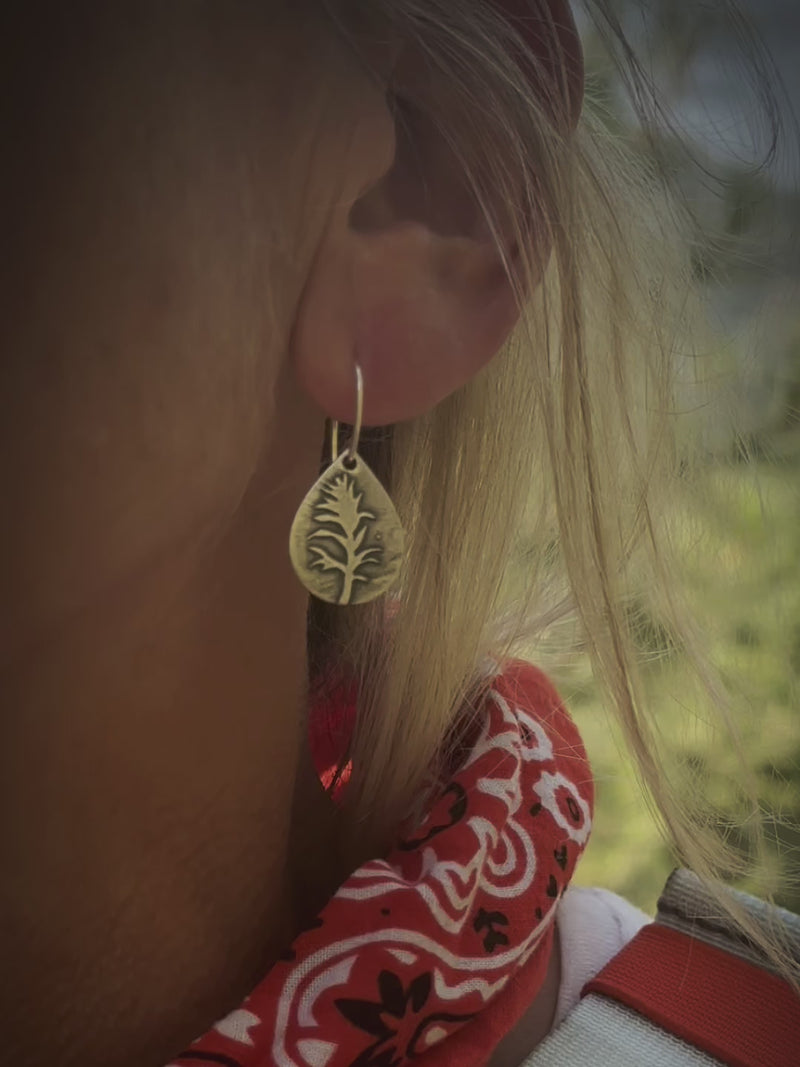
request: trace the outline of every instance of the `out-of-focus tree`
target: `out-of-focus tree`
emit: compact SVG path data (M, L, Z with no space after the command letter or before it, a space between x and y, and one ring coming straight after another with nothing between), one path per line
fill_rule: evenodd
M790 47L800 29L800 5L794 0L718 0L687 5L670 0L608 0L587 4L583 29L590 94L609 126L626 133L634 151L653 157L675 177L699 224L693 261L697 277L707 288L723 330L740 341L741 379L738 422L750 448L766 447L785 455L798 453L800 368L800 133L786 80L799 77ZM663 107L662 122L642 130L607 50L609 20L617 19L638 58L642 76L655 84ZM758 354L753 358L752 338L758 336Z
M781 74L800 91L800 66L792 54L800 35L800 1L791 0L711 0L584 0L583 36L588 73L588 103L610 130L624 134L632 151L672 176L698 225L692 265L718 327L719 351L710 355L723 369L721 391L736 402L735 417L710 434L709 461L697 474L699 492L678 503L678 539L685 519L685 542L680 540L689 604L705 619L711 656L729 693L758 789L770 857L758 852L757 866L785 874L777 900L800 913L800 578L800 240L800 136ZM672 862L643 811L633 777L610 740L588 664L579 657L558 676L586 739L598 778L598 817L595 837L578 876L587 883L607 884L649 909ZM735 780L741 769L726 761L726 747L695 740L683 714L704 722L704 695L693 690L693 678L651 606L643 599L630 620L641 649L647 697L673 740L676 758L696 769L718 811L721 827L733 847L755 856L752 829L737 808ZM626 94L631 88L609 58L609 19L617 19L639 62L641 76L656 86L663 110L643 127ZM701 406L698 419L709 420L708 410Z

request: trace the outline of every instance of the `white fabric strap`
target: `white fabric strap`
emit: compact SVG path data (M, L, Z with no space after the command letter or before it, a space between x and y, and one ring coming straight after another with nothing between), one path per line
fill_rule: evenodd
M651 918L622 898L606 890L573 886L566 892L559 905L557 920L561 947L561 982L554 1022L555 1027L577 1006L583 986L598 974Z
M656 1027L643 1017L621 1005L604 997L588 995L519 1067L667 1067L721 1067L720 1062L669 1033Z

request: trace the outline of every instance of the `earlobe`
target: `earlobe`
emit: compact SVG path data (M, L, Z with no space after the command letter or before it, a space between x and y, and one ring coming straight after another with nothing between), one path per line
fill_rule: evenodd
M420 223L405 222L377 232L330 235L323 244L305 294L294 340L294 358L304 387L326 415L349 422L353 418L352 363L359 362L365 381L365 424L382 425L417 417L470 380L497 352L518 318L517 303L499 256L490 245L470 238L439 236Z
M499 255L491 244L467 237L441 236L419 223L401 223L385 232L364 238L358 270L360 281L356 302L356 349L367 381L371 381L372 409L368 416L374 426L412 418L427 412L474 377L499 350L518 318L518 306Z

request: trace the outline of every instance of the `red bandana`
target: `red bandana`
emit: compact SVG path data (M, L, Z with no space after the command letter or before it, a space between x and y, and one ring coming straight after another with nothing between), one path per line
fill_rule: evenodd
M556 906L589 836L593 798L591 774L579 735L547 679L534 667L513 661L494 680L485 704L485 717L473 749L422 822L405 828L388 858L367 862L348 878L321 913L244 1002L169 1066L183 1067L211 1064L227 1067L401 1067L428 1051L425 1064L480 1067L536 996L548 968Z

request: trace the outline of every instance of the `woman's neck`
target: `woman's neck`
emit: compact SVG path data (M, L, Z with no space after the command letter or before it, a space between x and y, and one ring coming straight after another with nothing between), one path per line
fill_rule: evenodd
M185 548L176 549L108 601L83 610L4 673L0 837L4 859L0 914L6 987L0 991L7 1055L19 1067L50 1063L131 1067L168 1059L247 994L294 932L335 888L339 876L334 817L305 757L305 596L290 571L285 544L297 491L292 477L286 487L255 485L224 536L189 568ZM297 887L314 879L314 893L304 895ZM47 1005L48 1026L40 1026L42 1006Z

